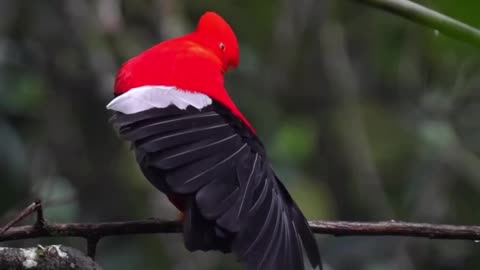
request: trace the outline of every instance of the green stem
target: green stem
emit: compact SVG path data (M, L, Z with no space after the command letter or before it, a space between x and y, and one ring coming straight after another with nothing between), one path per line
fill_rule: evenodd
M431 28L453 38L467 42L476 46L480 47L480 30L440 13L429 9L423 6L407 0L355 0L355 1L376 7L377 8L387 11Z

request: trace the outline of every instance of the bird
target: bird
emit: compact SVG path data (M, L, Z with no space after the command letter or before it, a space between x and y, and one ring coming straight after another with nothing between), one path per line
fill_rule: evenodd
M318 246L306 219L286 188L275 174L264 147L251 124L235 105L224 86L224 74L239 65L240 55L238 40L231 26L217 13L209 11L201 16L195 31L183 36L164 41L143 52L124 63L117 74L114 87L114 97L106 108L112 112L111 122L121 138L131 144L138 164L144 176L155 187L162 192L183 215L182 228L185 247L191 251L217 251L234 254L247 270L305 270L304 253L313 268L323 269Z

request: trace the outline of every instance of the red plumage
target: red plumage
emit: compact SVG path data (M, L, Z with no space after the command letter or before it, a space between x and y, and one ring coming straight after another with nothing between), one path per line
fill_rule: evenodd
M230 26L219 16L212 12L207 12L201 19L196 32L182 37L160 43L125 63L118 74L115 85L115 94L119 95L137 87L149 85L175 86L181 90L202 93L221 103L228 108L239 118L255 133L256 132L231 99L224 87L224 74L229 68L238 66L239 60L239 50L236 36Z

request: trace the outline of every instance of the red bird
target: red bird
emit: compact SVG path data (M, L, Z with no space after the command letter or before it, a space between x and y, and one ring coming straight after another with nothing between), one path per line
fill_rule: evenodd
M263 146L252 127L233 102L224 87L224 72L239 65L239 48L236 36L227 22L214 12L207 12L201 17L196 31L187 35L160 43L125 63L117 75L114 92L116 96L106 107L114 112L113 122L122 138L132 143L136 158L145 177L157 188L166 194L172 203L184 213L183 230L185 245L190 251L201 250L218 250L224 252L234 252L249 270L294 270L304 269L302 245L312 266L321 269L321 260L316 242L305 218L271 167Z

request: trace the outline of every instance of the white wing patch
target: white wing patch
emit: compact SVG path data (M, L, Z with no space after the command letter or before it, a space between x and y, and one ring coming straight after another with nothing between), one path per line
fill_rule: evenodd
M206 95L199 93L193 93L182 90L172 86L144 86L140 87L134 88L119 96L112 100L106 107L110 110L121 112L127 114L131 114L147 110L153 108L165 108L172 104L181 109L185 109L190 106L200 109L212 104L212 100Z

